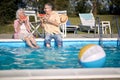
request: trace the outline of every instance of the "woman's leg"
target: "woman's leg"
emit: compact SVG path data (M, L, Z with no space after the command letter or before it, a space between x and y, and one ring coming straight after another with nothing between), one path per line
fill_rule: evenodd
M29 38L25 38L26 43L32 48L35 48L32 44Z
M35 46L33 47L39 48L39 47L36 42L34 37L32 35L30 38L31 43Z

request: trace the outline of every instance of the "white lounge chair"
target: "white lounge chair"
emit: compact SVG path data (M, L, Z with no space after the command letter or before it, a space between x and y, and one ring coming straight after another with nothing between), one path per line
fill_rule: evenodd
M61 33L63 38L66 37L67 33L66 28L66 24L67 20L63 23L61 23L61 29L62 29ZM56 11L57 13L61 15L62 14L67 15L67 11L65 10L63 11Z
M78 25L72 25L70 21L68 20L66 24L66 27L67 31L73 31L75 35L77 32L78 27L79 29Z
M62 31L63 38L64 37L66 37L67 33L67 31L73 31L75 35L76 32L77 34L78 25L72 25L69 23L68 25L68 20L65 21L67 22L62 23L61 27ZM67 15L67 11L65 10L61 11L56 11L57 13L61 15L62 14L63 14Z
M88 35L90 32L90 30L95 30L95 19L92 13L80 13L79 15L81 22L80 26L80 30L84 29L88 30Z

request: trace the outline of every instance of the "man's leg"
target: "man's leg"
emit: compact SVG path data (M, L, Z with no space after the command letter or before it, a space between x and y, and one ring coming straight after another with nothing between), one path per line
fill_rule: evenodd
M50 47L51 47L50 43L51 45L51 41L52 37L51 39L51 34L45 34L45 38L44 43L45 41L45 46L49 48Z
M61 34L55 34L55 38L54 36L55 41L55 45L58 47L62 47L62 38Z

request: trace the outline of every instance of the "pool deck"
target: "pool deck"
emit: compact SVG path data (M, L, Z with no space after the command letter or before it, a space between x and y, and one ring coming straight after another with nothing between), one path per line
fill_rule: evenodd
M47 80L45 79L50 80L63 80L61 79L66 80L70 79L72 80L81 79L83 80L83 79L87 80L85 79L90 80L100 80L98 79L103 80L107 80L105 79L114 80L120 80L120 68L93 68L95 69L85 68L87 69L83 68L85 69L47 69L31 70L10 70L0 71L0 80Z
M99 35L97 34L93 35L95 34L66 34L68 35L64 38L99 38ZM12 39L13 34L0 34L0 39ZM119 36L116 34L111 34L113 35L107 34L102 35L103 38L117 38Z

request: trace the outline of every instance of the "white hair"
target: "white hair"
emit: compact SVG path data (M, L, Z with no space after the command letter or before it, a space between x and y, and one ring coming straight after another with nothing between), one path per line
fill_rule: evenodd
M21 8L17 10L16 13L16 17L18 20L19 16L19 12L25 12L23 11L25 10ZM26 13L24 13L24 14L25 14Z

